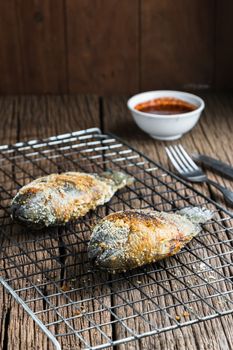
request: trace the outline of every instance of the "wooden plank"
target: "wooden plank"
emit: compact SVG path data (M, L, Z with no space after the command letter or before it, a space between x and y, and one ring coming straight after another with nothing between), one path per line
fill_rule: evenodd
M13 98L3 99L0 102L1 124L1 140L7 142L28 139L44 138L59 133L65 133L81 129L95 126L99 127L99 101L97 97L82 96L78 97L67 96L39 97L31 96L33 97L21 97L15 100ZM24 348L31 349L53 349L53 345L43 333L38 328L31 319L23 310L4 290L1 299L5 306L0 311L0 323L1 331L0 342L4 349L20 349ZM64 272L61 272L57 260L62 253L58 248L56 240L40 240L42 251L36 253L36 260L40 262L43 271L50 269L55 269L55 275L52 271L47 274L52 279L59 279L61 273L68 277L71 272L75 257L76 256L72 256L66 261L67 267ZM27 275L36 274L30 278L37 284L44 282L44 274L40 273L37 266L33 264L29 265L27 256L23 255L15 258L16 265L26 264L24 268ZM74 309L61 306L66 302L65 295L51 298L51 302L61 307L60 312L66 317L70 316ZM103 311L101 315L95 312L100 306L96 298L91 306L93 311L92 321L97 323L106 321L109 322ZM94 329L84 333L87 341L101 343L101 334ZM77 339L73 337L64 338L60 339L64 349L73 347L77 345ZM84 317L76 320L75 326L78 330L89 326L88 322ZM32 259L35 259L35 253L33 251L38 248L38 242L34 244L33 242L27 244L27 250L32 252L30 255ZM41 171L34 163L34 170L29 162L27 170L35 176L38 176ZM45 304L40 300L30 305L38 311L45 309ZM111 303L110 297L105 297L104 294L109 294L104 285L102 302L110 307ZM50 330L63 333L68 330L67 329L63 323ZM49 295L57 291L54 285L48 285L43 291ZM38 296L34 290L23 293L23 297L28 299ZM43 320L46 323L53 321L53 313L44 313ZM76 241L76 235L70 235L66 243L73 244L75 250L79 247L74 245ZM27 233L20 230L18 233L18 239L26 240L32 237L27 237ZM48 163L45 167L46 171L50 172L54 171L52 163ZM111 326L104 326L104 331L111 337ZM14 251L18 252L16 248L9 248L7 252L10 256ZM12 268L9 272L11 277L18 271ZM39 233L35 238L41 238L41 233ZM51 252L57 259L51 258ZM14 171L19 171L17 165ZM78 296L74 293L73 297L74 299Z
M0 144L6 144L9 142L13 143L17 142L17 119L15 114L16 106L16 99L12 97L0 97L0 125L1 123L0 132ZM0 309L0 349L7 349L8 337L8 330L9 322L11 314L11 309L12 301L10 295L0 286L0 302L2 306ZM2 175L1 180L2 182ZM2 244L2 238L1 241Z
M182 139L175 142L176 144L180 142L190 151L194 150L219 157L229 161L227 154L230 154L227 149L231 143L230 139L232 133L231 126L227 126L232 118L233 110L232 97L224 95L220 96L207 94L203 96L207 104L205 112L202 117L199 124L189 133L185 135ZM127 349L165 349L174 350L178 348L183 349L204 349L206 350L210 348L219 350L224 349L230 350L232 340L229 339L229 335L232 331L232 315L194 325L170 332L162 333L157 336L145 338L136 343L120 345L116 348L120 350ZM150 138L136 127L127 109L126 104L127 98L104 98L103 113L105 131L110 131L121 136L137 149L140 150L149 157L173 170L164 151L164 146L170 144L166 142L157 141ZM125 300L140 300L141 295L138 290L121 293ZM142 332L147 330L145 325L132 321L129 326L139 332ZM196 185L195 187L208 195L214 195L206 185ZM115 333L119 338L124 336L125 332L124 328L119 325L116 325ZM233 189L232 182L225 180L221 180L218 176L218 180ZM122 317L122 312L126 313L130 313L130 309L126 307L124 311L120 310L117 316ZM116 295L113 300L115 305L119 305L120 301L119 296ZM138 311L145 310L146 305L138 303ZM225 205L224 201L214 192L215 197L221 204ZM147 275L139 283L148 283ZM143 290L150 296L150 288L147 287ZM183 300L191 297L181 293ZM178 288L177 282L173 281L173 288ZM212 179L216 179L215 175L208 173ZM126 288L120 284L118 290ZM162 306L163 306L163 300L159 299ZM154 318L149 320L155 322ZM156 319L158 323L162 320ZM205 129L208 124L208 131Z
M0 98L0 143L14 142L20 139L45 137L59 133L64 133L88 127L99 126L99 97L83 96L50 96L46 97ZM193 131L182 138L182 142L190 151L195 150L204 152L214 156L221 156L223 160L232 163L231 140L232 131L233 103L232 95L213 95L203 95L206 102L206 109L199 123ZM143 339L139 342L119 345L117 349L145 349L172 350L189 348L194 350L198 349L231 350L232 339L232 315L177 330ZM20 307L3 290L1 302L4 306L0 311L0 347L18 350L25 348L29 350L37 348L50 350L54 347L42 334ZM152 140L135 126L126 108L126 98L104 98L102 120L105 130L117 133L138 149L145 153L150 157L168 166L168 162L164 150L164 142ZM124 294L119 294L121 288L127 287L127 283L120 282L118 286L109 286L113 289L117 287L115 296L110 300L106 298L106 306L112 306L112 311L130 316L132 311L128 306L114 308L113 301L118 306L122 301L122 297L127 301L143 298L142 294L136 289ZM143 331L143 324L133 320L127 323L139 332ZM119 338L126 333L122 327L115 325L114 330L114 336ZM63 349L69 349L76 343L72 339L63 342ZM150 305L140 302L137 311L150 310ZM38 254L36 258L45 260L49 255L46 249ZM69 267L65 274L72 275L72 256L66 262ZM95 316L97 322L103 322L108 313ZM208 186L196 186L200 189L209 194ZM91 311L100 307L95 301L90 307ZM85 283L89 286L90 281L76 281L77 285ZM219 181L228 185L232 184L228 181L222 180L218 177ZM146 275L139 282L148 283ZM101 290L97 289L94 293L105 293L105 289ZM74 244L72 250L77 254L78 248ZM66 243L70 244L75 243L71 237ZM29 273L34 272L35 266L28 269ZM92 333L84 335L88 341ZM85 327L87 323L83 320L80 325ZM67 309L67 315L71 314L72 310ZM53 253L59 255L54 246ZM106 332L111 335L109 327ZM164 301L161 297L160 301L163 305ZM63 302L62 298L55 301ZM138 283L136 278L132 283ZM215 190L211 195L216 195ZM149 294L150 290L144 289ZM208 132L205 128L208 124ZM155 320L150 318L151 323ZM93 338L99 336L94 334ZM218 178L212 175L213 179ZM55 262L51 267L56 266ZM217 197L220 202L221 197ZM97 337L94 341L99 341Z
M114 94L132 93L138 90L139 84L138 26L138 12L139 0L69 0L66 1L67 21L69 84L69 91L73 93L79 92L83 93Z
M214 60L214 30L215 26L214 13L214 2L210 0L201 0L189 2L182 0L175 1L170 0L160 1L147 0L142 2L141 7L141 89L146 90L174 88L187 89L207 88L213 86Z
M22 66L20 54L20 43L18 37L17 16L15 2L14 0L6 1L0 1L0 12L1 16L0 23L0 71L1 78L0 81L0 94L21 93L23 90L23 83L22 79L23 75L22 70Z
M66 53L63 0L45 0L41 1L33 0L26 0L24 1L16 0L16 5L18 29L18 41L20 44L20 61L16 61L18 66L22 65L23 85L22 93L65 93L67 90ZM11 80L16 79L11 73ZM15 93L13 85L11 93Z
M220 0L216 1L216 36L215 55L216 59L215 68L215 87L218 89L229 89L233 87L233 50L231 33L232 27L232 22L233 4L231 0L225 0L224 3Z
M25 140L31 139L39 137L44 138L59 134L67 133L78 130L101 125L98 119L99 107L99 101L97 96L74 96L64 95L62 96L36 96L26 97L24 96L20 97L20 104L19 111L20 115L19 119L20 139Z
M134 122L127 108L127 98L121 97L117 97L105 98L104 103L104 125L105 131L110 131L120 136L136 148L149 156L156 161L158 161L169 169L174 170L169 161L164 150L164 146L181 143L190 153L195 152L203 153L221 159L227 163L233 164L232 134L233 100L231 93L202 93L198 93L205 100L206 107L201 117L200 121L191 132L186 134L180 139L175 142L165 142L152 139L138 128ZM233 190L233 183L229 180L223 178L207 170L208 176ZM227 205L220 194L215 190L211 193L218 202L225 206ZM206 185L203 185L208 194L210 194L208 190ZM195 188L200 189L199 185L194 185ZM228 207L229 211L232 208ZM208 124L208 130L206 127Z
M0 99L0 121L1 125L0 130L0 144L8 144L9 142L14 143L18 141L18 123L17 116L18 104L18 100L17 98L12 96L6 97L1 96Z
M5 329L4 346L5 349L18 349L27 348L32 349L37 347L43 349L51 349L53 348L46 337L37 327L31 318L15 300L8 295L9 300L6 304L8 312L7 324ZM13 118L17 124L17 140L22 139L31 132L32 137L42 137L43 129L37 126L35 120L39 120L39 124L46 123L46 117L45 110L46 108L45 99L39 98L37 102L35 98L16 98L17 108L14 108ZM26 254L23 254L18 257L13 257L14 263L15 265L20 267L24 273L28 276L32 275L30 278L34 283L38 284L42 280L42 274L36 266L31 264ZM55 267L54 261L47 260L49 257L48 251L44 250L36 254L36 260L46 261L42 264L44 269L47 269ZM14 225L13 228L9 234L18 240L27 240L31 238L22 228L18 228L18 234L14 229ZM20 294L22 297L27 299L34 298L39 296L34 289L28 291L28 292ZM13 246L12 248L8 248L8 256L15 254L19 254L21 251ZM20 276L18 269L7 270L10 277ZM43 302L41 300L31 305L32 309L36 305L36 309L43 309ZM30 243L27 247L23 246L23 249L27 249L32 251L36 249L36 245ZM15 284L16 288L28 286L22 279L19 279L19 285ZM19 169L16 165L14 170L18 177L26 176L19 173ZM30 165L24 167L30 172ZM9 268L9 264L5 263L5 268ZM39 119L37 114L35 112L39 109ZM25 264L25 266L21 268L20 264ZM8 143L13 141L8 138ZM55 248L54 254L58 254ZM35 259L32 253L30 257ZM35 279L33 273L37 274ZM49 322L49 315L46 321ZM4 118L0 120L4 122Z
M0 93L41 93L45 92L58 93L68 91L68 73L69 75L69 92L121 93L133 93L140 88L144 90L158 88L201 88L214 87L223 89L232 87L232 59L233 51L230 42L232 2L228 0L222 5L222 1L198 0L189 5L185 0L180 0L175 3L170 0L166 0L162 2L149 0L141 2L137 0L95 0L39 1L35 0L31 1L10 0L0 4L1 19L0 24L0 70L1 74Z
M58 134L80 130L88 128L96 127L100 127L99 112L99 98L96 96L80 95L76 96L72 96L66 95L67 96L47 97L48 109L48 114L50 115L50 119L53 121L54 115L57 115L57 123L55 123L56 129L56 134Z

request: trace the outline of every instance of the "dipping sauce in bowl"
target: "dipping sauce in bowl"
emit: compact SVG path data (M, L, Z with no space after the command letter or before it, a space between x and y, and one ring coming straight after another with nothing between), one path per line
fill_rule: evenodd
M199 97L193 94L181 91L167 90L156 90L154 91L149 91L140 93L133 96L128 100L127 105L131 113L134 120L138 127L155 139L162 140L174 140L180 138L185 133L191 130L197 124L205 105L204 101Z
M169 97L160 97L162 98L157 98L141 103L137 104L134 108L139 111L141 112L153 114L166 115L173 115L185 113L193 111L197 109L198 107L193 104L190 103L180 99Z

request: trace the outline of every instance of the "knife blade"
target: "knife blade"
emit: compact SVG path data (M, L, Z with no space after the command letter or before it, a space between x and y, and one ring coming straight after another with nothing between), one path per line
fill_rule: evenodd
M192 159L201 165L203 165L209 169L214 171L222 176L231 180L233 180L233 168L232 166L217 159L201 154L193 154L192 157Z

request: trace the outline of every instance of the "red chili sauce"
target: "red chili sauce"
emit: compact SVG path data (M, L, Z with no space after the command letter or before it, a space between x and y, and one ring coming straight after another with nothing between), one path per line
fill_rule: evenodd
M197 107L197 106L183 100L175 98L169 97L161 97L163 98L158 98L151 100L138 104L134 107L137 110L141 112L148 113L164 115L169 115L185 113L193 111L198 108Z

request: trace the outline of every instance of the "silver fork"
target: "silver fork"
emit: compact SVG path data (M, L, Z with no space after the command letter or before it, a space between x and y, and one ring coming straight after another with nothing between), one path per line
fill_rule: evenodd
M233 192L217 183L211 180L206 176L201 168L197 166L197 165L187 153L181 145L175 146L165 147L167 155L176 169L179 174L185 179L192 182L208 183L218 189L223 195L225 199L228 204L233 205Z

